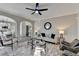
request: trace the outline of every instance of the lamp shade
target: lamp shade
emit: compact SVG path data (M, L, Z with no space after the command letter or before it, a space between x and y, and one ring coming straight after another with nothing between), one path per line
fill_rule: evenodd
M61 30L60 29L59 34L64 34L64 32L65 31Z

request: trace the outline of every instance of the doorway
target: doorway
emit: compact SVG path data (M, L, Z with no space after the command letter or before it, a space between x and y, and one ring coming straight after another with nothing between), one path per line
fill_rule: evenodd
M23 36L27 36L25 37L32 36L32 32L33 32L32 28L32 24L31 23L27 21L24 21L20 23L20 35Z

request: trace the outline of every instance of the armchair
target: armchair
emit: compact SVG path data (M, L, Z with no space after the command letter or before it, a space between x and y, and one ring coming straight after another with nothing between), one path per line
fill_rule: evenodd
M12 34L8 34L4 36L2 34L1 38L1 42L2 46L10 46L12 49L13 51L13 42L14 44L17 40L13 38Z

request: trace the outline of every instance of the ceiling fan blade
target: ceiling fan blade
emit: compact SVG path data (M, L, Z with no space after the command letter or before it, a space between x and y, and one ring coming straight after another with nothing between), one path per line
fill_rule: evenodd
M36 10L29 8L25 8L28 10L30 10L34 11Z
M47 11L49 9L38 9L38 11Z
M37 12L41 15L42 15L39 11Z
M35 13L34 11L31 15Z
M39 3L36 3L36 8L39 7Z

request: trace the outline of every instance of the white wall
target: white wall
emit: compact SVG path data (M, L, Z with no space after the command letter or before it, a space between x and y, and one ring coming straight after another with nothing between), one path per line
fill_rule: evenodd
M20 35L20 23L23 21L27 21L32 23L33 26L33 21L30 20L22 17L11 14L10 14L6 12L0 11L0 15L2 15L10 18L14 20L14 22L15 20L17 24L16 29L17 37L21 36Z
M26 24L24 23L22 23L22 26L20 30L23 31L22 32L21 36L26 36ZM23 30L21 30L21 29L22 29Z
M45 19L40 21L36 21L35 24L35 28L34 26L35 30L35 31L47 33L52 33L56 34L56 37L60 36L58 35L58 33L59 35L58 30L65 30L66 33L67 31L66 37L67 41L71 42L73 39L77 38L77 24L76 15L75 14L73 15L69 15L55 18L45 20ZM45 30L44 27L44 23L46 22L50 22L52 24L52 28L49 30ZM71 27L71 25L72 25L72 26Z
M77 23L72 24L70 27L69 26L66 30L65 28L65 37L66 41L71 42L75 39L77 39Z
M78 13L76 18L77 22L77 29L78 27L77 32L78 30L77 34L78 40L79 38L79 13Z
M26 25L30 26L29 31L30 32L34 32L30 29L32 29L32 23L27 21L23 21L22 23L21 21L20 28L20 35L22 36L26 36Z
M52 33L57 35L58 33L57 29L55 25L55 21L51 20L44 20L40 21L36 21L35 24L35 33L36 31L40 33L52 34ZM46 22L50 22L52 25L51 29L49 30L44 29L44 25Z

